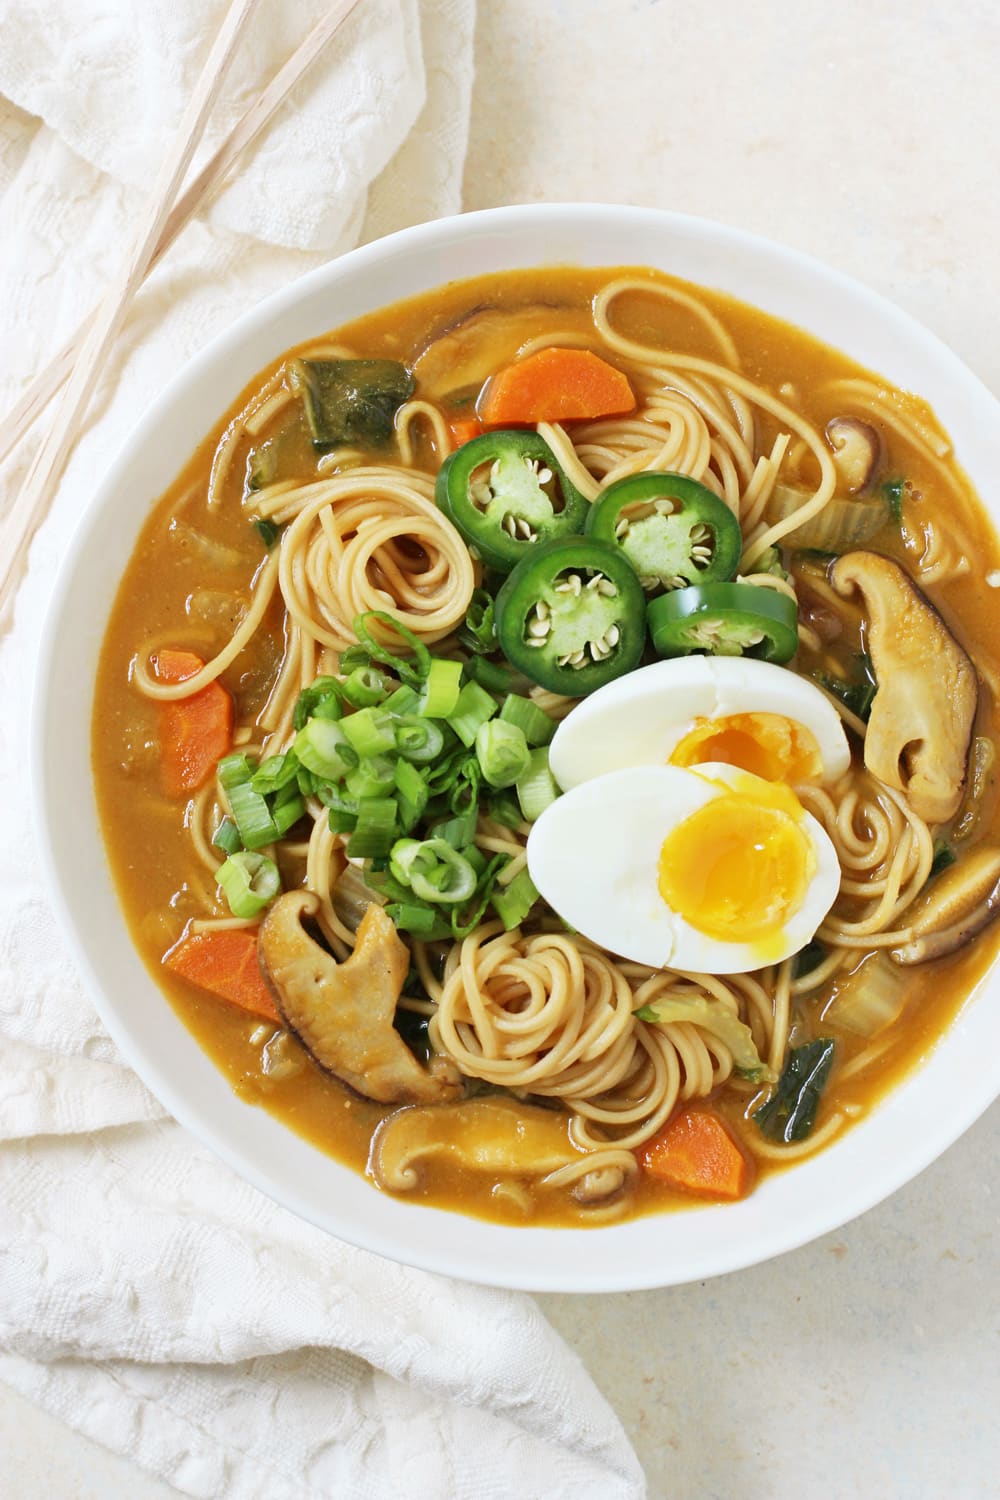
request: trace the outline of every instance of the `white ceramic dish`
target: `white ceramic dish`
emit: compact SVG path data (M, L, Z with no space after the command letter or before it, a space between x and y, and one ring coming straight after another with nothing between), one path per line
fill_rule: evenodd
M919 1172L960 1135L1000 1092L994 1008L1000 983L992 973L927 1060L874 1113L819 1156L764 1181L751 1198L733 1206L707 1206L590 1231L505 1227L389 1198L260 1111L240 1102L159 993L131 943L107 866L83 737L90 735L96 662L112 599L146 513L216 417L255 373L288 346L379 306L463 276L546 263L649 264L736 295L798 325L929 400L954 441L959 459L987 500L1000 470L1000 406L955 355L913 320L861 285L795 252L722 226L659 211L595 205L554 205L499 209L419 226L353 252L308 276L250 311L179 374L134 432L98 490L70 548L56 588L40 661L33 731L33 771L51 884L79 964L105 1023L128 1060L169 1110L247 1180L311 1222L356 1245L423 1268L495 1285L538 1290L594 1292L668 1285L731 1271L799 1246L870 1208Z

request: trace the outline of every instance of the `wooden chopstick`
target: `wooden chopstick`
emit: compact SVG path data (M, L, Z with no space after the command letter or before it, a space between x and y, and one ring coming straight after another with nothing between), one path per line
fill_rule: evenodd
M167 220L146 272L150 273L185 226L229 174L240 155L255 141L290 93L360 0L344 0L332 5L234 127L213 156L178 199ZM0 426L0 463L15 449L67 378L96 317L99 308L94 308L45 368L37 374Z
M20 405L36 417L72 369L72 374L50 430L11 509L0 542L0 610L11 596L32 539L47 512L79 431L93 389L138 286L208 194L217 187L238 156L257 135L321 49L360 0L339 0L305 39L183 195L176 198L245 25L258 0L233 0L213 45L156 186L146 216L127 259L101 303L33 385Z

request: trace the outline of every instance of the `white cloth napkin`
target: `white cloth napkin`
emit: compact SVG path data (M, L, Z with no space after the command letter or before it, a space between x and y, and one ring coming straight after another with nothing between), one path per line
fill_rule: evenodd
M324 1236L242 1182L172 1122L117 1055L71 968L39 880L25 766L25 734L39 630L58 558L96 477L166 376L247 305L355 240L458 208L472 78L473 0L367 0L208 217L190 227L138 298L47 523L35 543L12 630L0 645L0 801L4 826L0 909L0 1376L75 1427L191 1495L239 1500L381 1500L405 1488L413 1500L563 1497L639 1500L644 1482L622 1429L583 1369L526 1297L476 1288L397 1266ZM0 287L0 412L7 409L92 303L124 241L222 11L221 0L0 0ZM217 114L226 125L319 13L319 0L261 5ZM26 470L37 435L6 466L7 501ZM81 756L88 754L88 725L66 726Z

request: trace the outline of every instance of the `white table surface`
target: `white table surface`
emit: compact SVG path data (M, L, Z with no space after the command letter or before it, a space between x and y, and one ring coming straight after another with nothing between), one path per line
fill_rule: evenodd
M942 336L998 394L1000 387L1000 206L995 163L1000 142L1000 9L993 0L841 0L738 0L684 6L677 0L480 0L476 109L466 179L468 209L518 201L597 199L674 208L738 225L809 251L886 293ZM539 1300L620 1415L648 1472L652 1500L849 1500L971 1500L1000 1495L996 1413L1000 1399L1000 1239L996 1190L1000 1109L996 1107L917 1181L849 1227L765 1266L700 1285L610 1297L545 1296ZM165 1500L176 1491L139 1473L0 1386L0 1495L27 1500Z

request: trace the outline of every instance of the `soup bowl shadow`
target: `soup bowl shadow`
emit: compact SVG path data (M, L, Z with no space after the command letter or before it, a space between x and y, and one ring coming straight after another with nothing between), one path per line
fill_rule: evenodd
M995 1040L996 973L991 969L930 1055L870 1115L815 1157L766 1178L750 1198L586 1230L504 1226L386 1196L260 1109L240 1101L162 996L130 940L104 849L90 766L65 724L91 725L96 666L112 600L147 513L214 420L258 370L290 346L369 311L453 279L542 264L649 265L730 294L791 322L929 401L953 440L959 461L987 503L1000 465L1000 405L940 340L864 286L796 252L720 225L655 210L587 204L510 207L420 225L361 248L315 271L253 308L179 373L135 429L98 489L66 555L53 596L37 674L32 761L43 854L56 907L95 1006L126 1059L171 1113L240 1175L292 1211L344 1241L421 1268L491 1285L542 1291L613 1291L678 1284L746 1267L806 1243L876 1205L938 1157L1000 1094L1000 1059Z

